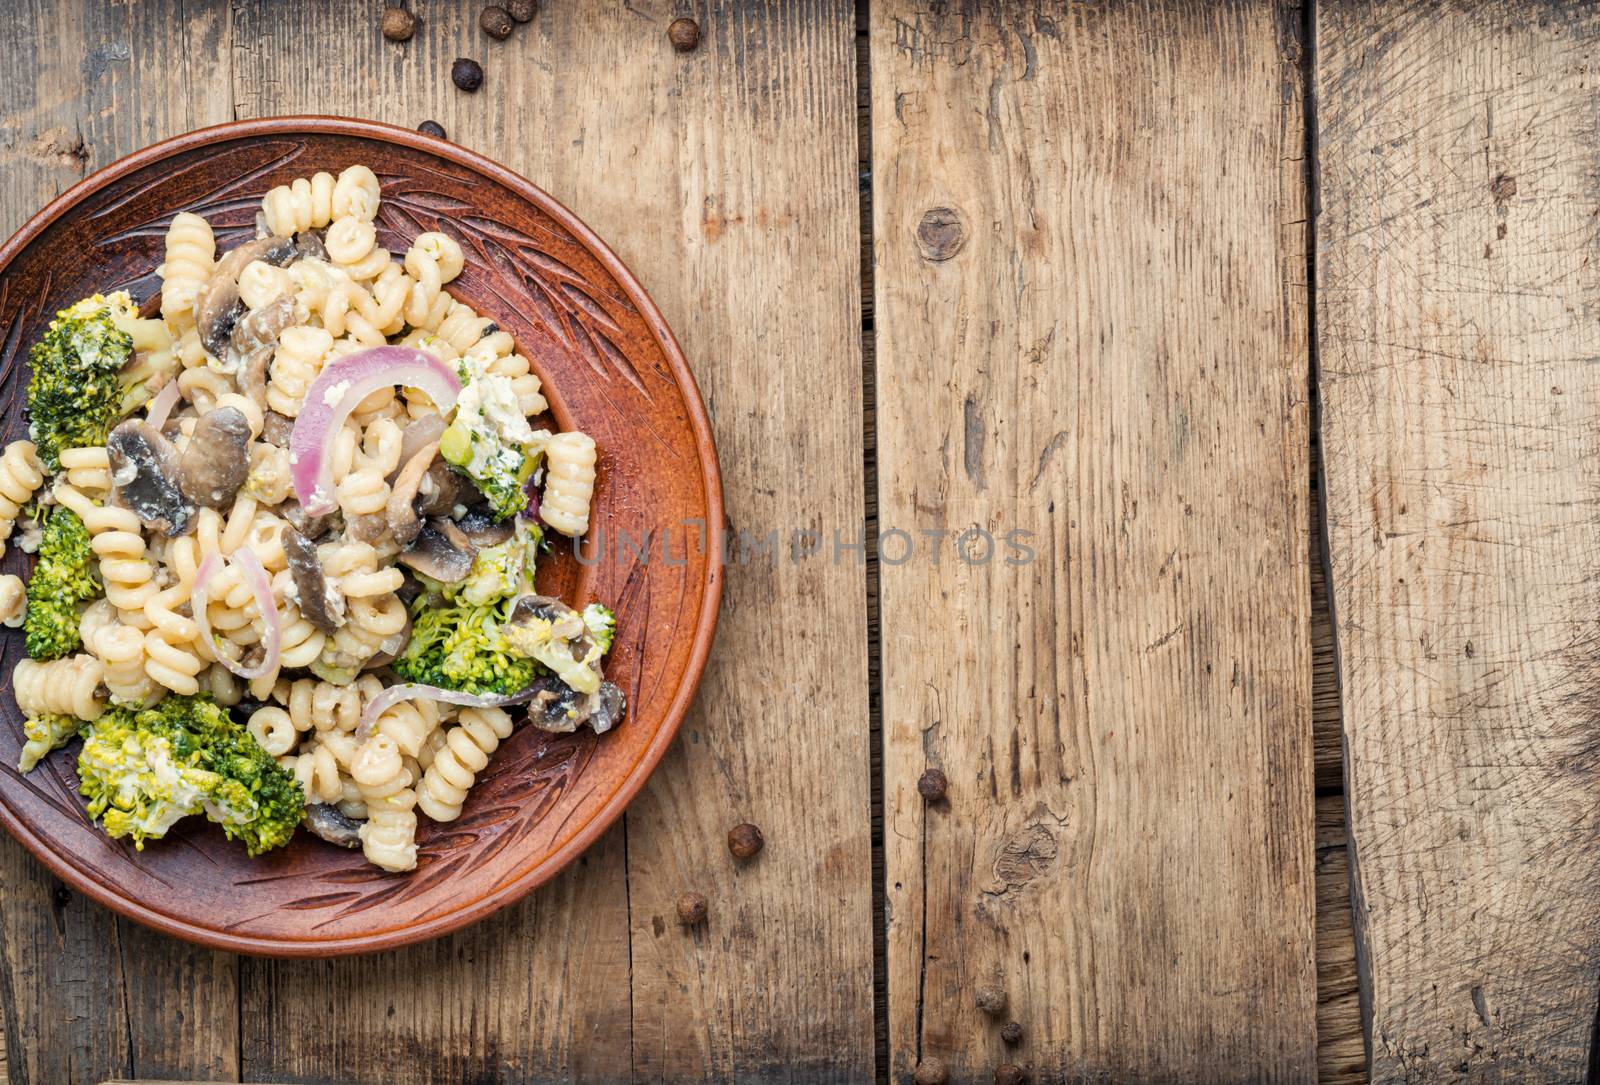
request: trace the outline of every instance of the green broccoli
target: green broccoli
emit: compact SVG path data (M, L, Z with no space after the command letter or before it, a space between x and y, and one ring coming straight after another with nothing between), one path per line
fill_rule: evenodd
M52 473L60 469L59 452L66 448L103 446L112 427L135 407L142 397L142 377L130 363L134 355L134 338L123 328L138 315L126 291L104 296L97 294L58 312L42 339L30 351L31 376L27 396L31 438L37 445L40 459Z
M538 674L537 663L515 652L501 630L508 620L514 597L475 606L460 599L448 600L433 591L420 595L412 604L413 630L405 651L391 664L394 671L406 680L476 694L512 695L528 686Z
M38 562L26 586L28 602L25 620L25 651L33 659L52 660L66 656L81 647L77 603L100 595L101 588L95 577L91 557L91 539L83 521L69 509L57 505L46 522L38 552Z
M153 708L141 710L113 706L87 728L77 770L91 817L100 819L111 837L131 836L139 849L147 839L160 838L182 817L203 813L231 838L243 839L251 856L287 843L304 814L305 796L292 775L277 765L256 740L206 694L168 697Z
M520 409L509 377L485 374L478 363L465 358L460 366L464 386L457 399L454 420L440 436L440 452L445 461L472 480L489 503L497 519L504 519L526 509L529 498L524 486L542 461L544 447L550 436L546 431L532 431Z
M458 599L472 606L483 605L532 590L539 546L543 533L541 528L524 519L518 519L513 535L502 543L479 550L466 577L458 583L439 586L442 594L451 599Z
M613 610L598 602L587 605L581 615L590 636L599 646L601 654L608 653L613 643L615 632L615 616Z
M23 729L26 740L21 750L18 770L26 775L48 754L64 745L79 732L83 722L69 715L43 714L24 721Z

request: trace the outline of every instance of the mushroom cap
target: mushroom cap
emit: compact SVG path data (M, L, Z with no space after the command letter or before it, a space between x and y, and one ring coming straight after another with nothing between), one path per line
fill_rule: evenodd
M470 571L477 551L454 524L447 520L436 518L421 527L412 545L398 556L398 561L415 571L443 583L457 583L464 579Z
M139 419L128 419L110 431L106 444L115 490L122 503L139 517L141 523L171 538L185 534L195 510L185 499L180 484L179 455L173 443L147 422Z
M334 805L319 803L307 805L304 820L305 827L314 835L325 841L341 847L353 849L361 846L359 831L361 823L348 817Z
M211 409L199 418L179 464L178 481L184 496L193 504L214 508L225 508L231 506L239 489L248 478L251 431L248 419L239 408L228 406Z
M282 541L290 572L299 596L300 613L323 633L332 633L339 627L341 618L330 601L326 577L315 545L298 529L291 527L282 532Z

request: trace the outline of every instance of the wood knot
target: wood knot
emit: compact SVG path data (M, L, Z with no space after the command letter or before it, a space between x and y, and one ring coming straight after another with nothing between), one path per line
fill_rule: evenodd
M917 244L922 257L931 262L943 262L955 256L964 246L966 239L966 231L960 216L955 209L947 207L936 207L925 212L916 229Z

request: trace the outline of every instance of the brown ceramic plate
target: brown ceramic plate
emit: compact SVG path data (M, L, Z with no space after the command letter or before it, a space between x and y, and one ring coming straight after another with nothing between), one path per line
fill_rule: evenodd
M551 878L599 837L638 792L671 741L691 701L712 641L721 594L722 506L717 460L703 405L684 357L656 306L620 260L573 214L526 180L454 144L382 124L302 116L233 123L174 138L127 157L77 184L39 213L0 249L0 386L6 398L5 440L25 434L26 352L55 310L97 290L128 289L141 302L157 291L165 228L179 210L198 212L214 224L221 250L251 236L260 198L274 184L359 162L373 167L383 185L379 243L398 253L420 232L439 229L461 241L467 268L449 290L510 331L539 373L559 428L580 428L595 437L602 452L594 512L581 562L565 539L540 569L539 587L577 605L606 600L618 614L618 634L606 671L628 694L628 720L608 735L551 736L522 726L494 757L456 822L436 826L422 819L418 868L395 876L301 832L290 846L255 861L201 819L191 819L141 852L104 836L88 819L77 791L75 742L23 778L17 772L22 720L8 689L12 666L23 654L21 630L5 630L0 665L0 822L67 884L136 921L220 949L275 956L319 956L380 950L431 938L487 916ZM647 557L615 543L623 535L655 540ZM31 561L13 547L0 566L24 575Z

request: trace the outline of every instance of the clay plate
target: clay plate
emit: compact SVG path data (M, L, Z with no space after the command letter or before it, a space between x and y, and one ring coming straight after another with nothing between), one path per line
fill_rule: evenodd
M418 869L406 875L387 875L350 853L300 834L291 846L255 861L197 818L142 851L106 837L89 822L76 789L76 742L23 778L16 772L23 722L9 691L11 667L24 655L20 629L0 638L0 823L67 884L130 918L185 939L232 951L275 956L321 956L383 950L435 937L491 914L551 878L599 837L636 795L670 743L693 696L712 641L721 593L722 507L717 461L704 408L682 353L656 307L621 261L574 215L529 182L469 150L407 130L345 119L302 117L231 123L171 139L125 158L75 185L28 222L0 251L0 386L6 398L5 440L25 435L26 352L55 310L96 290L129 289L140 302L155 294L165 228L180 209L200 213L215 226L220 251L250 237L260 198L273 185L359 162L373 167L383 185L379 243L398 253L420 232L438 229L460 240L467 270L448 289L511 332L543 381L555 424L591 433L601 449L599 482L583 561L563 539L541 569L538 586L580 607L592 598L612 603L620 621L607 672L629 695L629 719L610 735L551 736L523 726L497 753L456 822L435 826L422 818ZM653 541L648 557L615 545L621 534ZM12 547L0 567L24 575L32 560Z

